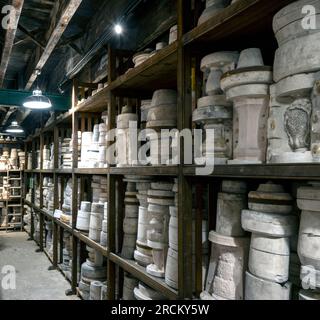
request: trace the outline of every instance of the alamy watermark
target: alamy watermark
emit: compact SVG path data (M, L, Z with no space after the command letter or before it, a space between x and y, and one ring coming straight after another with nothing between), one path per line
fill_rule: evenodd
M1 8L1 14L5 16L2 19L1 24L2 28L6 30L11 29L16 29L18 24L17 15L16 9L11 5L6 5Z
M0 276L1 282L1 289L6 290L15 290L16 288L16 270L14 266L10 265L6 265L1 268L1 278Z
M123 129L113 129L107 132L106 139L110 144L106 150L106 161L108 165L127 166L137 165L142 166L151 165L155 166L160 165L176 165L180 164L189 165L195 164L200 167L196 167L196 175L210 175L214 169L215 155L214 151L215 145L215 129L185 129L180 131L177 129L163 129L155 130L150 128L139 130L136 121L129 121L129 128ZM94 147L93 150L88 151L94 154Z
M313 30L317 29L316 10L316 8L312 5L306 5L302 7L302 11L301 11L304 16L301 22L302 28L306 30Z

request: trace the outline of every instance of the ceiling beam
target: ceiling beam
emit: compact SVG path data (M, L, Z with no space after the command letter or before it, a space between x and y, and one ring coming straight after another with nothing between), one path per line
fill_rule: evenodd
M63 10L58 22L54 25L52 25L49 29L47 33L48 42L45 48L40 55L40 58L32 66L31 71L28 67L30 74L26 76L28 80L25 87L25 90L30 90L37 77L36 71L39 70L41 71L51 55L61 38L65 30L76 12L82 1L83 0L69 0L68 4Z
M18 26L19 30L21 31L30 38L33 42L44 50L45 49L44 45L37 40L31 32L30 32L26 29L19 23Z
M14 19L14 24L10 23L8 28L6 32L5 41L5 43L3 49L1 58L0 73L0 87L3 87L4 80L5 76L9 63L12 50L14 44L14 40L16 35L17 27L20 17L22 9L24 2L24 0L12 0L12 5L15 9Z

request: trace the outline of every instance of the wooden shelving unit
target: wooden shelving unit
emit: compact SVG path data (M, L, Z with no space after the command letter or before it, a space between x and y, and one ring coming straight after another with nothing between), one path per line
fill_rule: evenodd
M0 201L4 204L3 209L7 212L3 215L6 222L0 229L1 230L13 230L18 229L23 230L23 204L22 206L23 200L23 170L1 170L0 175L5 176L8 182L8 189L9 194L8 198L2 199ZM12 186L12 181L15 180L19 182L19 186ZM18 191L19 195L12 195L12 191ZM16 217L20 221L13 222Z
M226 8L208 21L199 26L195 23L199 15L201 2L197 1L196 9L191 10L191 0L177 0L179 37L176 42L163 49L139 66L123 74L117 74L116 63L117 51L109 47L108 85L91 97L91 93L98 85L81 83L74 79L73 98L73 105L70 111L26 141L26 150L35 150L35 142L38 138L42 147L45 133L53 132L56 155L58 152L59 128L70 127L74 136L73 150L74 154L73 169L59 169L57 155L55 161L55 170L25 170L25 180L39 176L41 190L43 176L52 175L56 186L59 177L73 178L72 224L68 225L49 215L40 207L34 206L34 202L24 202L39 213L42 221L40 234L43 234L43 221L50 218L54 224L54 246L52 262L54 267L58 267L58 237L64 229L72 235L73 243L73 259L71 286L72 291L75 295L77 288L78 258L76 249L79 243L84 243L102 253L108 259L108 299L116 299L116 280L120 270L126 271L164 295L169 299L178 299L193 298L199 294L199 284L201 280L201 271L199 266L193 271L192 253L192 186L207 184L209 192L209 211L214 221L216 196L219 191L215 184L220 178L294 180L320 180L320 166L311 164L265 165L235 165L215 166L213 173L207 176L197 176L194 165L161 166L157 167L93 168L78 168L77 157L77 132L89 129L104 111L108 111L109 119L108 129L114 129L118 107L116 99L134 98L139 100L150 96L155 89L174 88L178 91L178 129L191 128L193 100L201 95L197 84L195 92L191 92L194 69L196 74L196 82L200 83L199 66L201 58L208 52L231 49L243 49L249 43L256 45L271 39L272 43L265 55L273 57L274 37L272 31L272 18L275 12L294 0L240 0ZM117 229L117 225L121 225L121 208L115 201L124 194L122 180L124 175L154 176L160 179L164 177L178 177L179 184L178 237L178 260L179 290L174 290L166 285L164 281L148 275L145 270L134 262L120 257L116 245L116 238L121 231ZM109 212L108 249L88 238L86 234L76 230L78 178L82 179L93 175L105 175L108 179L108 199ZM57 186L55 192L55 208L59 208ZM196 275L196 295L193 291L193 275ZM92 117L87 127L82 117ZM40 239L40 249L43 249L43 239ZM197 242L196 247L200 250L201 244Z

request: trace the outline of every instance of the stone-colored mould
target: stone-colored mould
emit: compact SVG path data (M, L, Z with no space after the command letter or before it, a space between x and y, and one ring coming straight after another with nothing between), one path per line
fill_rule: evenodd
M320 300L320 293L319 291L309 290L300 290L299 295L299 300Z
M213 96L209 96L203 97L198 100L198 107L193 113L193 122L203 125L204 129L214 129L214 147L212 150L206 147L206 143L203 144L205 155L208 163L211 158L214 159L214 163L219 164L225 164L232 152L232 132L231 128L232 112L232 108L230 102L227 102L224 95L217 95Z
M289 281L284 284L281 284L267 280L262 279L253 275L249 272L246 272L245 291L245 300L290 300L291 296L291 291L292 285Z
M249 238L239 237L229 237L220 235L212 230L209 234L209 239L212 243L212 248L208 273L206 287L204 289L216 299L242 300L244 296L243 284L245 271L247 266L249 243Z
M298 248L298 252L302 265L311 265L320 271L320 211L307 211L303 210L301 216L299 236Z
M258 277L275 282L279 283L283 283L287 281L289 277L289 265L290 251L289 238L274 238L262 236L256 234L252 234L250 247L249 260L249 269L250 273Z
M207 0L206 3L206 8L201 15L198 21L198 25L199 25L205 22L215 15L221 11L230 4L231 0Z
M241 226L241 211L247 207L247 198L245 194L218 193L217 213L216 230L220 234L228 236L239 237L244 236L245 233Z
M249 192L248 201L248 205L250 210L263 212L267 213L288 214L292 212L293 206L293 199L290 194L286 193L281 185L277 185L270 182L265 184L260 184L258 190Z
M239 58L237 69L244 68L255 67L259 66L263 66L264 64L260 49L258 48L249 48L242 51Z
M302 265L308 266L309 265L314 267L315 269L320 270L320 199L320 190L319 183L315 182L310 186L304 186L299 188L297 194L297 201L298 207L302 210L301 215L298 246L298 254Z
M311 151L313 159L313 161L319 162L320 160L320 72L315 75L316 80L314 84L312 95L312 106L311 127Z
M300 278L302 287L307 288L309 285L310 289L311 287L320 289L320 271L318 270L317 270L311 266L301 266Z
M273 23L273 29L279 44L282 45L283 43L292 39L301 37L318 31L319 29L319 24L316 23L316 28L303 28L302 20L304 19L308 23L311 19L315 18L318 23L318 16L320 12L320 6L318 0L300 0L288 5L282 9L274 16ZM310 6L314 7L316 16L309 15L306 20L306 15L307 13L303 11L304 6Z
M279 81L276 85L276 99L281 103L285 103L289 104L300 98L310 97L311 92L318 73L303 73L291 76L290 76Z
M206 92L208 96L220 94L222 93L220 86L220 81L222 74L229 71L234 70L238 60L239 56L239 52L227 51L223 51L221 52L216 52L208 55L204 57L201 61L201 66L200 64L201 71L205 73L209 71L208 78L206 84Z
M274 81L277 82L289 76L302 73L308 73L315 72L320 70L320 58L317 53L319 50L320 36L320 32L315 33L289 41L285 43L277 49L275 56L274 67Z
M151 288L140 282L138 286L139 287L134 288L134 295L137 300L165 300L165 297L158 292Z
M270 68L263 66L256 66L247 68L238 68L235 70L224 74L221 79L221 87L226 94L227 100L233 101L234 105L234 116L233 131L234 149L233 156L234 160L227 162L230 164L265 163L267 142L267 115L269 100L269 86L271 82L272 72ZM260 51L256 49L249 49L241 53L239 60L242 60L241 65L254 65L261 64L262 59Z
M271 84L270 89L270 106L268 124L268 140L267 163L280 163L281 161L280 157L285 153L291 152L291 149L289 145L287 135L285 131L284 122L284 116L289 105L280 103L276 99L276 86Z
M242 228L247 231L273 237L289 237L293 234L296 229L297 220L295 216L290 215L263 213L250 210L242 210L242 216L241 218Z

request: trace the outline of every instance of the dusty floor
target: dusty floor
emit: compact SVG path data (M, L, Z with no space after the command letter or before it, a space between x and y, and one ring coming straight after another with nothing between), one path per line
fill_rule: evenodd
M76 300L76 296L67 297L64 292L71 286L59 271L48 271L48 267L52 265L44 253L36 253L37 245L32 241L27 241L28 234L19 232L12 233L0 232L0 300ZM16 271L16 289L4 289L3 286L7 284L8 277L4 273L6 266L13 266Z

